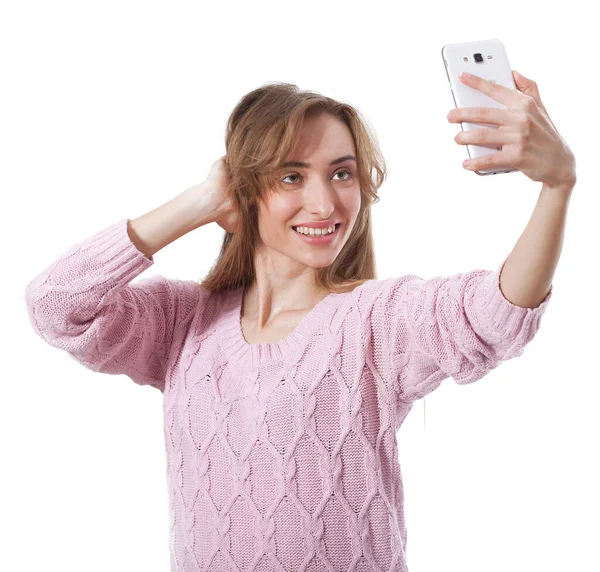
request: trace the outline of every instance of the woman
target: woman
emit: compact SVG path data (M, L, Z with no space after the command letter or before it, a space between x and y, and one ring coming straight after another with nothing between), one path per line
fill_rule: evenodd
M521 307L508 300L499 287L503 263L496 271L480 270L426 280L414 275L376 280L370 209L385 178L385 166L374 137L354 107L278 82L260 87L243 97L228 120L225 156L214 163L208 178L156 209L134 220L122 219L71 248L27 286L26 297L31 324L44 341L67 352L87 368L106 374L127 374L135 383L152 385L163 393L165 439L170 497L172 571L222 570L305 570L312 566L345 570L357 569L406 570L407 539L396 433L414 403L450 376L460 385L477 381L505 360L519 356L535 334L551 296L551 288L537 307ZM131 281L154 263L153 255L187 232L215 221L226 231L218 259L202 283L152 276L132 285Z

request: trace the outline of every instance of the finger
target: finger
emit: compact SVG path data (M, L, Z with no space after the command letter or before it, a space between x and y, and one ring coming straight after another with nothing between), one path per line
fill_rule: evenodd
M465 76L459 76L462 82L466 85L481 92L495 100L509 107L517 103L521 94L514 90L497 83L490 81L479 76L467 73Z
M511 154L506 151L500 151L495 153L489 154L476 158L467 160L463 162L463 166L465 169L473 171L478 170L487 170L492 169L496 170L503 169L515 168L515 159Z
M513 74L513 78L517 87L521 92L534 98L534 99L539 105L543 107L538 87L536 82L514 70Z
M484 128L458 132L454 139L457 144L466 144L488 146L495 148L501 145L504 145L517 140L518 134L511 137L509 132L501 128Z
M508 110L486 107L466 107L464 108L458 108L451 111L448 116L448 120L452 123L464 122L477 123L482 123L498 125L508 124L510 117L510 113Z

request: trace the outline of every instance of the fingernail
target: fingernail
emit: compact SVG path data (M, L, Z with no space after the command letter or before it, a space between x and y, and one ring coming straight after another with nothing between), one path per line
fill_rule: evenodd
M460 77L464 78L468 78L471 77L471 74L467 73L469 72L461 72Z

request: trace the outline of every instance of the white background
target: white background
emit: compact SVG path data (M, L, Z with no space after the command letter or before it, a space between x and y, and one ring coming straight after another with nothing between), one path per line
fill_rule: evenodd
M212 163L224 153L225 122L242 95L269 81L284 81L351 103L367 117L377 134L390 172L373 212L379 279L409 273L428 278L480 268L495 269L516 243L531 215L542 186L519 173L482 177L461 167L468 151L453 140L461 125L447 123L446 114L454 106L440 52L446 43L497 38L504 41L512 68L537 82L550 117L577 157L578 182L570 203L564 246L554 281L554 293L539 332L520 358L506 362L477 383L460 387L450 379L414 407L398 434L408 532L408 562L411 572L599 571L599 495L598 252L598 136L597 23L590 4L575 0L555 7L541 2L340 3L304 2L120 2L5 2L0 10L0 163L3 326L0 331L3 359L1 412L0 569L18 572L33 570L165 572L169 568L167 491L160 391L134 384L129 378L92 373L36 336L27 319L24 286L71 246L120 219L140 217L206 177ZM142 275L200 280L214 263L224 231L213 223L188 234L156 254L154 266Z

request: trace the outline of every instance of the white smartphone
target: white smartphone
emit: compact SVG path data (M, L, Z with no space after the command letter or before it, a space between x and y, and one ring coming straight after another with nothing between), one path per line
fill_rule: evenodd
M516 91L516 87L504 45L500 40L496 39L478 41L447 44L443 46L441 51L455 107L492 107L506 110L506 106L486 95L464 84L459 78L459 74L463 71L482 77L494 83L502 85ZM471 159L495 153L502 150L502 146L466 144L468 154ZM497 125L492 124L461 122L462 131L485 128L498 129ZM489 169L473 171L479 175L485 175L514 172L519 169L509 169L497 170Z

